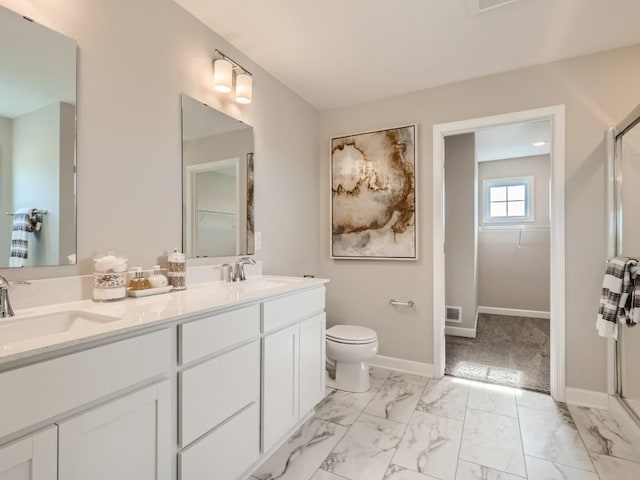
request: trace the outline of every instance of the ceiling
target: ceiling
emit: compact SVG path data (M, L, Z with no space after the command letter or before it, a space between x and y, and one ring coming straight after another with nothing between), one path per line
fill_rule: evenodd
M188 0L175 0L181 5L320 111L384 98L463 80L640 43L640 0L519 0L479 13L474 13L472 0Z
M475 132L476 159L478 162L517 158L549 154L551 142L551 120L541 120L526 122L514 123L482 129ZM533 145L537 142L546 142L541 145Z

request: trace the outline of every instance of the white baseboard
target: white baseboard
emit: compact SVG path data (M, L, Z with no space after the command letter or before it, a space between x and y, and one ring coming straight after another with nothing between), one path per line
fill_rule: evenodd
M640 426L627 410L621 403L623 401L618 397L610 394L609 399L609 410L614 419L621 427L633 445L640 445Z
M445 326L445 335L450 335L471 338L476 338L476 329L474 328L457 327L449 326Z
M373 359L368 362L370 366L386 368L396 371L429 377L433 377L433 365L425 363L380 355L376 355Z
M565 396L566 403L582 406L608 410L609 406L609 395L603 392L599 392L574 388L566 387Z
M478 313L493 314L500 315L515 316L533 318L539 318L550 319L550 312L546 311L527 310L521 309L516 309L496 307L478 306Z

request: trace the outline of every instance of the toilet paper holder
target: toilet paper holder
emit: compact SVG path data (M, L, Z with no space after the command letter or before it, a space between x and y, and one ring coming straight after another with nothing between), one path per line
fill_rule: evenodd
M415 303L413 300L409 300L404 302L395 300L396 299L391 299L389 302L390 305L395 306L403 306L412 307L416 304Z

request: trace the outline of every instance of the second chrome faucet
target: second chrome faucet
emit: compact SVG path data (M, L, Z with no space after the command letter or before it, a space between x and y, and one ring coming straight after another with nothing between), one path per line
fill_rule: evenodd
M244 266L248 264L253 265L257 264L252 258L246 257L240 257L234 264L226 263L222 264L223 272L223 280L230 282L237 282L246 280L246 275L244 270Z

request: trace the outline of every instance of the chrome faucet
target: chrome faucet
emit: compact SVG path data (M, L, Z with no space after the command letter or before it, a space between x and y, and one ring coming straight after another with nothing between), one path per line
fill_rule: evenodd
M248 264L253 265L257 264L252 258L246 257L240 257L235 263L233 269L232 279L234 282L245 281L246 277L244 269L244 265Z
M6 278L0 275L0 318L11 317L15 315L12 307L10 303L8 291L10 285Z

